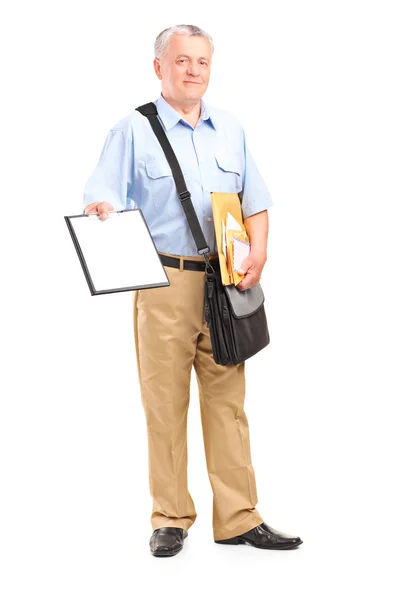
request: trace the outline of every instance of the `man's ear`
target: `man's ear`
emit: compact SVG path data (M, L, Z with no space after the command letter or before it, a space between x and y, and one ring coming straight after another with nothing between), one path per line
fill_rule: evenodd
M157 76L160 80L162 79L161 68L160 62L159 59L155 58L153 62L155 72Z

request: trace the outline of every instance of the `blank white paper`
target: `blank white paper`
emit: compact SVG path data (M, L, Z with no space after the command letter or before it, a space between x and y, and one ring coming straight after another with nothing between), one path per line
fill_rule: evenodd
M226 261L228 260L227 253L226 234L226 229L224 221L222 219L221 223L222 239L222 248Z
M233 216L231 213L227 212L226 221L226 228L233 230L236 230L241 231L242 229L241 225L238 222Z
M96 291L108 290L128 287L153 286L169 282L140 209L118 212L109 212L109 218L103 221L96 215L71 218L70 222L74 230L80 246Z

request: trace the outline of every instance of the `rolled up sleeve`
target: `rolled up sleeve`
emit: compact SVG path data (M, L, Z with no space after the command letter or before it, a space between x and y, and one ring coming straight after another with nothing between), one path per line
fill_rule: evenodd
M96 167L90 176L85 186L84 190L83 199L84 209L90 204L97 202L108 202L113 205L114 210L125 210L127 206L127 198L132 196L132 180L134 152L132 135L120 129L111 129L107 136Z
M243 219L270 208L274 204L272 200L268 189L258 169L246 143L246 138L243 131L243 138L245 162L243 182L243 188L239 196L241 198Z

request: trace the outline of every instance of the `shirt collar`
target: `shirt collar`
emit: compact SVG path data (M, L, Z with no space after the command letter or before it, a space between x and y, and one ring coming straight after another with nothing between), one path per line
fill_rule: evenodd
M157 107L157 111L165 127L166 131L170 130L173 127L181 120L185 121L181 114L176 111L164 98L161 93L155 102ZM209 120L209 123L214 127L215 131L217 128L215 120L215 116L211 115L210 107L201 99L200 101L201 107L200 120L204 121Z

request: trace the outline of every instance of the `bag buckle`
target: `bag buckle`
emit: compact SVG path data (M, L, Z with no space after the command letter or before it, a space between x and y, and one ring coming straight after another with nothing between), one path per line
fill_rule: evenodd
M184 191L178 194L179 197L181 201L185 201L191 198L191 195L189 191L187 190Z
M215 270L212 266L210 262L207 253L206 255L206 250L202 250L198 251L199 254L203 254L206 265L205 268L205 272L209 275L215 274ZM209 249L207 246L207 250L209 251Z

